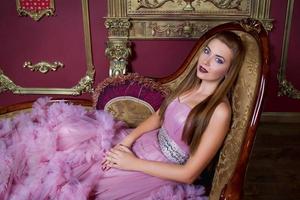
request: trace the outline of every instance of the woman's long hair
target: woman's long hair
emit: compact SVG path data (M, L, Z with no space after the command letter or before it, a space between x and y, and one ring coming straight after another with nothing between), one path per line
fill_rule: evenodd
M224 31L219 33L218 33L209 39L203 46L204 47L213 39L218 39L226 45L232 50L233 54L233 58L231 62L231 65L226 75L212 94L195 106L190 112L185 123L183 131L182 139L189 145L191 153L194 153L198 146L200 142L201 137L203 133L207 127L211 117L216 107L229 92L236 80L245 57L245 49L243 45L242 41L239 36L232 32L228 31ZM167 107L171 101L183 94L193 89L201 84L201 80L197 76L197 63L178 87L173 94L166 98L160 108L160 115L163 118Z

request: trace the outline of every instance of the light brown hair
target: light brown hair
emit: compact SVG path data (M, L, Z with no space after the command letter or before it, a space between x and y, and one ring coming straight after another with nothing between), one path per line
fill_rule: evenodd
M194 153L198 146L200 142L201 137L203 133L207 127L211 117L216 107L229 92L236 80L245 57L245 49L243 45L242 41L238 35L232 32L228 31L223 31L216 34L207 41L202 47L206 47L209 42L214 39L218 39L226 45L232 50L233 56L230 67L224 79L223 79L215 90L214 93L196 105L190 112L185 123L183 131L182 139L189 145L191 153ZM201 80L196 75L197 71L197 67L195 65L193 68L181 83L171 95L165 99L160 108L159 114L163 118L168 105L176 98L188 91L189 91L201 84ZM199 50L202 51L203 49Z

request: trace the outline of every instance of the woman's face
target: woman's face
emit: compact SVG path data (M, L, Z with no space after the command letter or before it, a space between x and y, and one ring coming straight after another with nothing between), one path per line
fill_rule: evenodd
M217 40L216 38L211 40L205 48L204 48L199 57L197 67L197 76L204 81L213 81L213 82L217 81L217 82L221 81L226 74L230 67L233 56L232 50L225 44L218 39Z

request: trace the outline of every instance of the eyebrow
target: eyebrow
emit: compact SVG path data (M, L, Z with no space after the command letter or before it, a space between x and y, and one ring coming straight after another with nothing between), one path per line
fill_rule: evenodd
M217 57L223 59L224 62L225 60L225 58L219 55L216 55Z
M225 60L225 58L223 56L216 54L216 57L223 59L224 62ZM206 48L207 48L211 51L210 47L207 45L206 44Z

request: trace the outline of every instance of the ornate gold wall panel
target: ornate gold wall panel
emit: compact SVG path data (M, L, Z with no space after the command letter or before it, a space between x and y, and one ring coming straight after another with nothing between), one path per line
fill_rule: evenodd
M195 16L200 14L217 15L249 15L251 10L251 5L254 1L244 0L234 0L236 1L228 0L177 0L178 1L170 0L127 0L128 10L128 15L161 15L165 14L176 15L180 14L181 15L185 15L190 14Z
M279 72L277 76L277 78L279 82L279 90L278 95L281 96L287 96L294 99L300 99L300 91L293 86L293 84L286 79L286 69L288 53L290 34L291 26L293 13L294 7L294 0L288 0L287 7L285 24L283 40L283 46L282 50L280 67Z
M245 18L252 18L260 20L269 32L272 28L272 21L269 17L269 12L271 0L107 0L108 6L108 15L106 20L106 27L108 30L108 36L109 40L106 52L110 52L113 47L112 43L120 43L127 44L125 48L130 48L129 40L140 39L146 40L161 39L196 39L203 35L209 29L220 24ZM107 55L111 59L110 66L110 71L115 71L118 66L112 60L113 56ZM126 67L129 57L122 57L122 68ZM107 24L112 24L113 21L117 25L113 26ZM120 71L126 72L126 68ZM112 76L117 74L111 73Z
M93 87L92 87L94 79L94 75L95 71L93 63L91 44L90 33L89 17L89 13L88 0L81 0L82 8L83 21L84 37L85 46L86 66L86 72L84 76L80 79L76 85L70 88L27 88L17 85L7 76L4 73L0 65L0 93L6 91L10 91L16 94L52 94L75 95L79 95L85 92L93 92Z

